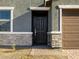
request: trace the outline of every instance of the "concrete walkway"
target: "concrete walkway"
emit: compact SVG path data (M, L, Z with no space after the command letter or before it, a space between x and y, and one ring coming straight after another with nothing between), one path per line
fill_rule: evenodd
M4 48L0 49L1 54L0 52L0 59L68 59L68 57L67 56L62 54L62 49L52 49L45 47L39 48L41 47L33 47L31 48L26 48L20 49L20 48L15 51L12 51L12 49L2 49ZM29 58L26 57L30 56L29 57Z
M39 47L25 48L21 47L23 48L19 48L14 51L13 50L13 49L0 48L0 59L29 59L27 57L30 56L31 58L30 59L79 59L79 49L52 49L47 47L41 46L43 47Z
M30 54L33 55L58 55L62 54L62 53L61 49L32 49Z

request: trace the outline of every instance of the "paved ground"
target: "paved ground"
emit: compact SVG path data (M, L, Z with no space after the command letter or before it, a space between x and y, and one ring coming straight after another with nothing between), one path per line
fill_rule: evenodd
M62 49L52 49L48 48L50 49L46 48L39 48L33 47L35 48L30 48L18 49L14 51L13 49L6 49L0 48L0 59L67 59L67 56L63 56L61 50Z
M63 49L62 52L63 55L67 55L68 57L68 59L79 59L79 49Z
M6 49L0 48L0 59L79 59L79 49L51 49L49 48L50 49L46 48L30 48L18 49L15 51L12 49ZM28 57L29 56L31 57Z
M61 49L32 49L31 51L31 55L57 55L61 54Z

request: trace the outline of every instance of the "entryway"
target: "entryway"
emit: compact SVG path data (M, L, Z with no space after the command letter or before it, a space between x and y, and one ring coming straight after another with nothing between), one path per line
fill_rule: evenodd
M47 45L47 38L48 24L48 11L32 11L32 28L33 36L33 40L32 41L33 45Z

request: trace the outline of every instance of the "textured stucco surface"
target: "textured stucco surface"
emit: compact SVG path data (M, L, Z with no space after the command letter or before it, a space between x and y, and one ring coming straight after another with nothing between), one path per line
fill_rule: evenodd
M39 7L37 6L41 7L44 3L44 0L31 0L31 6L35 7Z
M31 30L31 12L29 8L32 6L41 6L43 4L44 0L0 0L0 6L3 7L1 6L10 7L14 7L14 11L13 16L14 19L13 26L14 24L13 29L15 32L30 32Z

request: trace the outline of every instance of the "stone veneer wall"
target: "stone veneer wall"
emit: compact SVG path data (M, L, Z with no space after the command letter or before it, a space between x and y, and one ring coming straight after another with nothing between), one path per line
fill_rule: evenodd
M5 46L13 46L11 45L16 44L18 46L32 46L32 34L0 34L0 45ZM53 48L57 48L62 47L62 43L61 34L48 34L48 45L52 47Z
M62 47L62 39L61 34L49 34L48 37L48 45L51 45L52 48L58 48Z
M31 46L32 44L32 34L0 34L0 45L6 46L5 45L11 46L9 45L15 44L21 46Z

